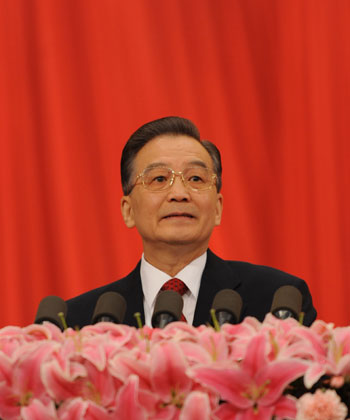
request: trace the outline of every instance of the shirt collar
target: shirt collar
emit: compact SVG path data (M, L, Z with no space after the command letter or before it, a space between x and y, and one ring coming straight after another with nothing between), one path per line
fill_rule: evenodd
M156 297L164 283L170 279L175 277L180 279L185 283L189 290L187 293L191 293L197 300L201 278L204 270L207 258L207 251L186 266L178 273L172 277L147 262L143 253L141 260L141 264L140 273L144 298L150 308L153 307Z

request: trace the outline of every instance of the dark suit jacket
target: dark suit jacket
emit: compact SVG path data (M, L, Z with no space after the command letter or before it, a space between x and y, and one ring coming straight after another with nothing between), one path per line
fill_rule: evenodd
M285 272L269 267L256 265L244 262L223 260L208 250L206 265L202 277L194 318L193 325L198 326L209 321L209 313L213 299L217 292L226 288L235 290L241 295L243 302L240 322L247 316L252 316L261 321L270 310L274 293L280 287L284 285L292 285L298 288L303 296L303 304L302 309L305 314L304 324L309 325L316 319L316 313L308 287L304 281ZM143 294L140 273L140 261L135 269L128 275L120 280L90 291L67 301L68 307L67 324L72 327L78 326L82 327L90 323L97 300L102 294L108 291L114 291L123 295L127 303L127 308L124 320L124 324L136 326L136 321L134 317L134 312L140 312L143 324L144 324Z

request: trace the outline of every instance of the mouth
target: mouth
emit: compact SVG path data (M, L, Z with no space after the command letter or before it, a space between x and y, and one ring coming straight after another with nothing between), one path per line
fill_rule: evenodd
M194 216L188 213L183 213L175 212L177 213L172 213L167 215L162 218L165 219L169 219L174 218L174 219L178 218L182 218L193 219L194 217Z

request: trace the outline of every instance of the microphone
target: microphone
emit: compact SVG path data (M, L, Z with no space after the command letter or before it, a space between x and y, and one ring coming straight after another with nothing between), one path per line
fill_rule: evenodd
M183 307L183 300L180 294L173 290L164 290L158 294L156 299L154 311L152 317L152 326L155 328L163 328L170 323L176 321L180 321Z
M62 312L65 319L67 312L67 307L66 303L62 298L55 296L51 295L44 298L40 301L35 318L34 323L39 324L43 323L45 321L51 322L57 326L62 330L65 328L62 324L62 321L58 314Z
M242 300L240 295L235 291L231 289L223 289L215 295L212 305L212 309L214 309L217 320L220 326L226 323L235 324L239 322L242 305Z
M127 305L125 300L123 296L116 292L111 291L103 293L98 299L94 311L91 323L94 324L100 322L110 322L118 324L122 324L125 314Z
M271 309L271 313L276 317L283 320L292 317L298 320L301 312L302 306L302 295L300 291L294 286L287 285L281 287L275 292L272 303Z

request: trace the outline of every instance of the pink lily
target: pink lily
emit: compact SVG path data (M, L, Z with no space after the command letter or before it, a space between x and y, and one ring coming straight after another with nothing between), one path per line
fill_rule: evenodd
M93 401L85 400L79 397L65 401L59 408L58 411L58 419L61 420L111 420L116 418L104 408L94 403Z
M58 420L56 409L53 401L49 401L46 405L40 400L36 399L33 399L28 406L21 407L21 420Z
M295 402L291 397L283 397L282 393L288 384L303 375L307 367L304 362L293 360L285 360L269 362L266 355L267 339L265 335L259 334L250 341L244 359L230 368L216 367L200 367L192 369L192 376L202 384L218 392L227 403L222 405L215 414L222 419L229 418L228 413L236 415L235 419L240 420L270 420L273 415L280 417L291 417L296 413Z
M165 404L172 404L181 407L185 397L192 389L193 380L187 376L186 372L188 365L179 345L176 343L171 341L167 341L154 346L151 352L151 366L150 377L153 390L154 390Z
M112 342L114 347L119 348L132 348L136 345L139 340L137 330L134 328L125 325L115 324L108 322L102 322L92 325L86 326L80 330L80 333L84 342L94 337L105 337L106 341Z
M311 347L308 339L306 339L305 334L310 336L310 332L308 328L300 325L295 319L291 318L284 320L279 320L271 314L268 314L265 319L261 332L263 332L269 337L270 349L268 354L269 360L280 360L294 358L308 360L312 360L316 355L315 350ZM318 340L316 336L315 346Z
M246 317L242 323L234 325L228 324L224 324L221 328L221 333L225 336L227 341L229 345L229 358L234 361L242 359L245 355L246 349L249 344L251 339L261 330L262 324L256 319L252 317Z
M139 378L135 375L131 375L126 383L119 391L117 398L116 410L113 417L119 420L146 420L146 415L145 411L141 406L138 400L138 390Z
M0 385L0 417L8 419L17 418L22 407L29 406L32 400L36 398L40 399L44 402L48 401L49 397L41 379L41 365L50 357L53 350L58 344L50 341L43 341L39 343L31 343L23 344L13 355L12 359L7 358L4 354L0 359L0 371L2 378Z
M140 381L139 385L141 389L151 390L150 376L149 355L145 360L142 353L139 349L135 349L129 352L120 353L116 355L109 360L109 371L112 375L123 383L126 383L130 375L137 375Z
M143 360L131 357L133 355L118 355L110 362L110 369L114 375L127 384L127 377L133 377L137 374L138 403L145 410L148 419L161 420L177 420L181 409L188 394L200 387L186 374L188 363L180 347L180 343L170 340L158 343L151 347L148 360ZM137 355L134 350L133 356ZM136 386L134 383L134 393Z
M205 364L209 365L215 363L222 363L227 364L229 352L230 349L225 336L211 328L207 328L202 330L198 333L196 341L190 340L183 340L178 343L182 350L186 359L190 366L197 364Z
M169 340L178 342L183 340L196 341L198 332L196 328L186 323L182 322L174 322L169 324L163 329L155 329L152 338L152 342L155 343L159 341Z
M77 361L71 360L63 370L59 363L55 358L45 364L42 369L42 378L48 392L54 400L58 402L74 398L81 396L94 402L100 406L108 408L113 406L117 389L121 386L109 373L107 369L100 371L88 361Z
M209 420L211 417L211 412L210 403L208 395L202 392L198 391L192 391L188 396L185 401L178 420Z
M52 323L46 321L42 324L32 324L26 327L22 330L28 339L35 341L43 340L47 339L54 340L58 342L62 341L63 335L59 327Z
M206 350L210 356L211 360L214 362L225 361L226 363L228 356L229 352L229 348L228 344L224 335L211 329L207 328L206 330L199 334L198 340L198 344Z
M331 375L347 377L350 381L350 327L340 327L333 331L333 335L328 344L328 350L327 354L328 358L328 365L326 368L326 373Z
M15 326L8 326L0 329L0 348L2 353L12 358L14 352L22 346L34 340L24 332L22 328Z
M318 323L316 328L313 329L315 322L312 327L299 332L299 335L304 337L308 342L309 352L311 354L309 366L304 376L305 387L310 388L324 375L334 375L334 380L331 380L334 385L342 383L345 378L350 379L350 327L337 328L333 330L323 323Z
M300 352L296 355L309 361L309 366L304 376L304 383L307 388L311 388L324 374L326 374L331 364L328 353L329 343L328 345L329 337L326 341L323 335L319 335L315 329L309 328L299 329L298 334L301 339L303 339L304 345L300 348Z
M316 320L309 328L315 332L317 334L322 337L324 342L328 342L334 329L334 324L332 323L327 323L324 321L320 320Z
M42 365L41 372L42 380L50 396L57 402L79 397L87 398L101 407L110 408L115 404L115 398L117 391L122 384L109 373L104 346L107 340L105 335L88 338L85 343L79 333L70 336L64 341L57 351L53 353L51 359Z
M154 416L149 417L156 419L165 419L174 420L178 418L188 396L195 391L204 391L204 388L193 380L188 374L189 363L182 349L183 342L165 341L157 344L151 349L150 370L150 379L152 390L159 399ZM211 407L217 406L217 395L205 388ZM191 411L190 406L187 410Z
M132 351L118 354L109 361L109 372L117 379L123 383L127 383L130 377L135 376L138 378L137 386L138 392L138 398L141 405L148 413L155 413L158 409L158 405L161 401L158 395L154 391L151 384L150 361L150 356L147 352L147 358L143 357L145 356L137 347Z

